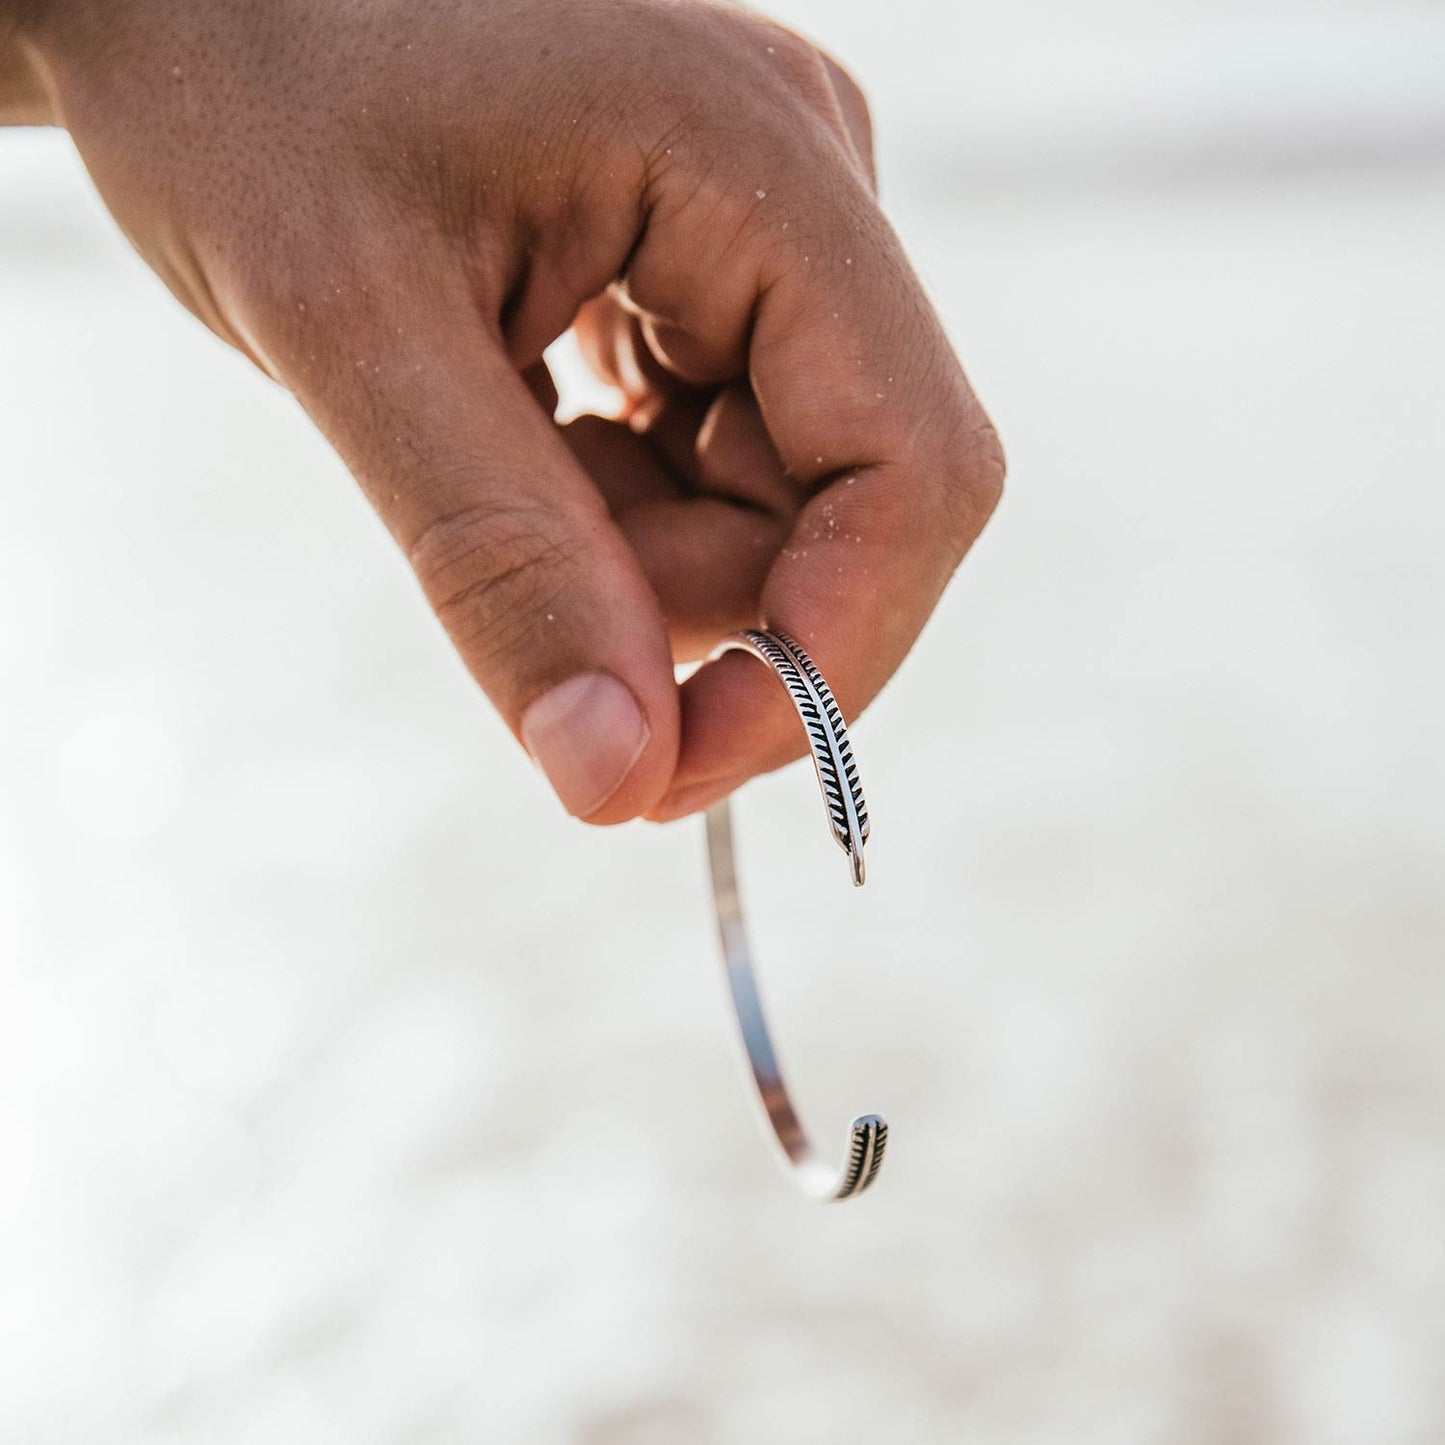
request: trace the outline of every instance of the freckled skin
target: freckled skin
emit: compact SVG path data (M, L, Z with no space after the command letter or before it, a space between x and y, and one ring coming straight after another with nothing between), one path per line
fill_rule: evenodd
M280 0L0 0L0 121L66 125L116 221L183 304L298 398L347 463L407 555L455 646L514 732L529 702L578 672L611 671L634 692L651 734L637 764L592 822L680 816L800 752L796 721L763 670L731 654L675 687L672 662L705 654L724 633L765 621L800 637L852 718L894 672L998 499L1003 463L997 440L875 199L868 111L854 83L818 50L762 18L709 0ZM572 326L595 370L626 395L625 416L556 426L543 349Z

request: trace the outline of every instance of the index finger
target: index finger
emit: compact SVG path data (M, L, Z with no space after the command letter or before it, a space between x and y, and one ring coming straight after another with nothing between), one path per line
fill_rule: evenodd
M663 357L698 382L722 378L739 347L770 434L788 471L811 494L763 586L760 621L795 635L818 663L848 718L863 710L901 663L1000 495L1004 466L999 444L896 237L853 167L820 165L818 156L756 187L749 215L721 258L704 235L672 236L667 255L654 263L643 244L628 289ZM706 806L751 776L800 756L803 743L787 701L763 669L734 652L699 670L683 688L683 746L671 789L649 816L662 821Z

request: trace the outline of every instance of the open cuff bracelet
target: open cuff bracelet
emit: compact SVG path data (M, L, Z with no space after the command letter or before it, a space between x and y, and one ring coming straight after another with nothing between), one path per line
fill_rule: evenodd
M791 1173L805 1194L820 1201L843 1200L860 1194L874 1182L882 1165L888 1134L887 1122L878 1114L865 1114L852 1120L846 1157L840 1171L823 1160L813 1148L788 1094L763 1013L746 932L736 872L730 806L726 798L706 811L706 832L716 912L729 985L748 1062L767 1119ZM861 886L865 879L863 848L869 836L868 814L843 718L822 674L801 646L782 631L749 630L727 638L713 654L740 649L768 665L786 688L806 732L832 835L847 856L853 885Z

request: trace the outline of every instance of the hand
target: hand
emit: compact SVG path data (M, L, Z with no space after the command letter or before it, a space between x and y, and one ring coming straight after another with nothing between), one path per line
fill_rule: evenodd
M22 47L118 221L141 253L196 316L294 393L341 454L400 544L466 664L574 814L598 823L681 816L802 752L789 702L763 669L734 653L675 686L673 660L701 656L724 633L765 620L795 634L813 654L851 719L897 668L999 496L1000 447L873 196L868 113L856 88L835 65L794 35L750 14L698 0L439 0L32 0ZM574 323L594 366L627 394L628 418L557 426L542 351Z

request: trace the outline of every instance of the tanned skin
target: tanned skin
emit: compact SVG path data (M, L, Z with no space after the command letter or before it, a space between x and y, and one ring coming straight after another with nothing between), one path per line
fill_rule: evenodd
M0 0L0 122L65 126L116 221L181 302L295 397L336 448L400 545L464 662L574 814L601 824L690 813L803 751L791 704L765 668L731 653L677 687L673 662L703 656L724 633L765 621L795 634L814 656L850 719L866 706L899 665L1000 496L1001 447L876 200L868 108L848 75L810 44L748 11L706 0L24 0ZM626 395L625 417L556 425L543 349L574 325L592 366Z

